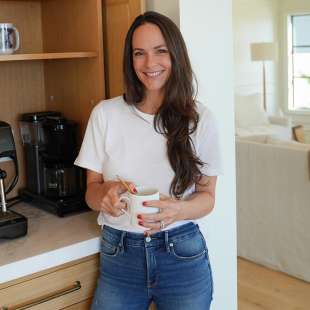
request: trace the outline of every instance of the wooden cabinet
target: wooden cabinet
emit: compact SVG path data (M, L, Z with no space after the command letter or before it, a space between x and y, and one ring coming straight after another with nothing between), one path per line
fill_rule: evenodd
M76 0L8 1L0 0L0 21L12 22L20 32L21 46L17 53L13 55L0 55L1 114L1 118L4 118L11 123L15 123L20 113L42 110L61 110L68 118L78 121L83 129L93 104L105 97L104 82L102 19L101 0Z
M123 83L122 64L124 43L127 31L137 15L145 10L144 4L145 4L143 0L136 1L128 0L105 0L103 8L103 19L105 24L104 29L104 40L106 48L105 51L105 59L106 83L106 93L108 97L114 97L123 93Z
M102 5L101 0L36 0L32 1L22 0L13 1L9 0L0 0L0 22L9 22L14 24L20 32L20 48L15 55L0 55L0 104L1 108L0 119L11 124L14 130L20 171L20 180L12 195L16 195L17 190L24 185L25 176L21 139L19 134L18 121L20 114L29 112L51 110L60 111L69 119L77 121L80 129L79 138L81 137L86 125L90 111L97 102L105 97L104 63L103 59L104 55L102 24ZM6 171L10 171L10 167L3 166Z
M99 258L97 254L59 267L7 283L0 285L0 310L7 310L28 309L37 310L54 310L63 309L86 310L90 309L91 299L94 293L99 267Z
M144 10L144 1L140 0L29 0L0 0L0 23L5 22L13 23L20 32L20 49L13 55L0 55L0 120L5 121L12 125L14 130L20 169L20 181L11 195L14 196L19 188L24 186L25 174L18 124L20 114L29 112L53 110L62 112L66 118L77 121L80 129L79 140L82 138L90 112L94 105L102 99L122 94L122 72L121 68L123 41L129 26L133 19ZM7 163L2 168L9 172L11 169Z
M0 310L19 310L23 309L40 310L57 310L61 309L72 310L89 310L91 306L92 300L96 285L99 269L99 255L94 255L42 272L9 282L4 284L0 284ZM157 310L153 303L148 310Z
M73 305L65 308L65 310L87 310L91 309L91 307L92 299L87 299L89 300L86 300L80 303L76 304Z

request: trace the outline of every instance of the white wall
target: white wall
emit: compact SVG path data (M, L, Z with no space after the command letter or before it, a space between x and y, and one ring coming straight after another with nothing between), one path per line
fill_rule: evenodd
M212 305L212 310L237 310L237 261L236 238L235 156L234 133L233 88L233 52L232 29L232 9L231 0L195 0L195 7L192 1L184 0L176 1L146 0L146 10L155 10L170 17L179 25L187 45L194 71L199 83L199 100L206 103L215 115L219 123L224 174L218 178L216 206L212 214L200 222L200 227L207 240L210 258L213 270L214 284L214 299Z
M199 99L207 104L218 119L220 132L224 174L218 178L217 197L215 209L200 225L207 239L214 278L214 300L212 306L212 310L237 310L237 288L236 261L237 257L236 248L236 225L235 202L235 155L234 132L233 91L233 50L232 27L232 8L231 0L195 0L195 6L192 1L180 0L179 6L180 10L180 28L184 36L190 55L193 67L199 82Z
M251 93L262 93L262 62L255 62L251 61L250 44L257 42L277 42L279 37L278 32L278 0L233 0L233 19L234 41L234 50L235 72L234 79L235 93L243 95ZM268 113L273 114L277 113L277 106L279 101L278 96L278 67L279 62L275 61L269 62L266 62L266 88Z
M169 17L179 26L179 0L146 0L146 10L156 11Z
M280 0L281 2L281 10L282 12L286 12L301 13L305 11L307 11L309 14L310 6L310 1L308 0Z

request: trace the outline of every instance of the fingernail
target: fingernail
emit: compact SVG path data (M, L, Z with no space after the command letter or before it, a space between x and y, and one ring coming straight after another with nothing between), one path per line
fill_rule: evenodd
M144 205L142 206L146 206L147 204L148 203L144 201L142 204Z
M139 221L138 224L142 226L143 226L143 222L141 221Z
M136 188L133 188L133 192L136 193L137 193L137 192Z
M148 234L145 230L144 235L145 237L149 235Z
M138 217L136 218L141 219L142 218L140 214L136 216Z

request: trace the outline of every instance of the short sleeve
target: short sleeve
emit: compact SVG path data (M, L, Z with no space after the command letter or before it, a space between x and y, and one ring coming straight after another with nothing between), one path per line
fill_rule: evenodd
M205 108L203 112L200 117L197 136L197 147L198 155L200 159L204 164L201 170L202 174L209 176L216 176L222 174L222 160L220 148L220 144L219 133L218 129L217 122L213 114L209 109Z
M104 118L101 112L100 104L98 104L93 110L90 116L87 126L86 130L80 150L78 156L75 161L74 164L81 167L94 171L98 173L102 173L102 170L105 154L104 144L105 126Z

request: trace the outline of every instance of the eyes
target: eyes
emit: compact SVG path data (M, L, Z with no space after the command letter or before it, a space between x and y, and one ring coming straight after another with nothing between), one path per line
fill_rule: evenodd
M168 49L164 48L154 49L154 54L157 55L169 54L169 53ZM146 53L145 51L141 49L142 50L134 50L133 55L135 57L141 57L145 55Z
M157 53L158 52L160 54L165 54L170 52L166 49L162 48L163 49L158 49Z

